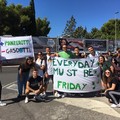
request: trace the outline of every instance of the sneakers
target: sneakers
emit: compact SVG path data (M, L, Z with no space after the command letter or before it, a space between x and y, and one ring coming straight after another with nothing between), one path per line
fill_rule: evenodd
M28 103L28 97L25 98L25 103Z
M111 106L112 108L116 108L118 106L116 104L112 104Z
M41 94L40 94L42 98L45 98L46 97L46 93L45 92Z
M65 98L67 95L67 93L65 93L60 97Z
M5 103L1 101L0 102L0 106L6 106L6 103Z
M35 94L34 99L40 101L44 101L46 100L42 98L41 95L36 95Z
M116 107L120 108L120 103L116 105L118 106Z
M55 97L61 97L61 95L56 91L54 94Z

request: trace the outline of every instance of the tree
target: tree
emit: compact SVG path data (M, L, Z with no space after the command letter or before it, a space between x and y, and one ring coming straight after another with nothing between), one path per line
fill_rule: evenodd
M31 24L30 25L31 35L35 35L36 33L36 22L35 13L35 9L34 0L31 0L30 3L30 11L28 11L32 14L30 14L30 18Z
M101 39L101 31L96 28L92 28L90 35L91 33L91 39L96 39L94 38Z
M39 35L47 36L47 35L49 32L51 28L49 26L50 22L49 21L48 22L46 18L42 20L40 18L36 20L35 17L35 11L34 4L34 0L31 0L30 5L30 6L23 7L23 6L19 4L17 5L12 4L8 6L7 7L7 3L6 0L0 0L0 35L3 35L7 34L15 36L33 35L36 35L41 36ZM37 23L37 28L36 25L36 21Z
M69 37L73 37L74 31L75 33L76 25L76 21L74 17L72 15L70 19L70 20L67 21L64 31L62 35L62 36Z
M0 6L2 7L6 7L7 5L7 0L0 0Z
M15 36L13 35L18 35L19 31L19 27L20 19L19 15L15 8L15 6L16 5L12 4L6 8L6 18L3 31L5 32L2 34L9 34Z
M39 17L36 21L36 27L37 25L36 34L38 36L47 36L47 35L49 32L51 28L49 26L50 22L46 20L48 19L46 18L45 17L42 21Z
M5 17L6 13L6 9L7 1L5 0L0 0L0 35L2 35L4 27L6 16Z
M73 35L75 39L76 38L83 38L83 34L84 28L81 26L80 26L76 28Z
M106 39L115 40L115 20L113 19L109 20L107 23L103 24L103 25L100 30L101 30L102 35L102 39ZM116 34L117 39L120 39L120 20L117 19L116 22L116 31L117 29Z

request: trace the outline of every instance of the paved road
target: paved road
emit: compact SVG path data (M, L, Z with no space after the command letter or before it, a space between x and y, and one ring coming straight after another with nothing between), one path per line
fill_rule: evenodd
M15 67L4 67L2 73L0 73L0 80L2 81L3 89L2 99L7 103L7 106L3 107L0 107L0 120L97 120L95 119L100 120L119 120L120 118L120 109L118 108L112 109L114 108L110 108L110 106L106 98L104 97L89 97L85 95L86 96L80 97L77 96L73 97L68 97L60 99L56 99L51 93L52 93L52 87L50 83L48 93L49 96L48 97L50 101L44 102L35 102L33 98L31 96L30 102L27 104L24 103L24 96L23 99L19 100L16 99L17 93L16 88L17 90L16 82L17 72L17 68Z

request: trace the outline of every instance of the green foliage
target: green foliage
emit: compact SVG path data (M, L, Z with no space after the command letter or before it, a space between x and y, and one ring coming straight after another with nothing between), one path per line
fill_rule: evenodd
M101 30L103 40L104 39L108 39L115 40L115 20L112 19L110 20L102 26L100 30ZM120 39L120 20L117 19L116 22L116 38L119 39Z
M64 33L63 35L66 37L82 38L87 39L104 39L111 40L115 40L115 20L112 20L114 19L108 21L107 23L103 24L103 25L100 29L100 30L96 28L92 28L91 31L92 32L87 32L87 28L82 28L84 27L80 26L76 28L74 27L76 26L75 17L74 19L73 15L69 21L67 21L63 34ZM116 39L120 39L120 20L116 19ZM68 35L70 36L67 36Z
M30 3L30 11L28 12L32 13L30 15L30 19L31 23L29 27L30 31L30 32L32 35L36 35L36 24L35 15L35 11L34 0L31 0Z
M81 25L80 27L77 27L73 34L74 38L83 38L84 29Z
M70 20L67 21L66 26L62 35L62 36L69 37L75 37L73 35L75 31L76 27L76 21L74 17L75 16L71 16Z
M28 35L34 35L32 36L36 35L40 36L41 35L47 36L48 32L49 34L50 28L49 26L50 22L46 20L48 19L40 20L40 24L37 23L37 19L35 19L35 15L34 0L32 0L30 1L30 5L26 7L24 7L21 5L20 4L16 5L12 4L8 6L7 5L7 1L5 0L0 0L0 13L1 11L0 18L0 35L5 35L7 34L15 36ZM37 24L38 26L35 25Z
M94 38L101 39L101 31L96 28L92 28L90 35L91 33L91 39L96 39Z
M42 36L47 36L47 35L49 32L51 28L49 26L50 22L46 20L48 19L46 18L45 17L42 21L39 17L36 21L37 29L37 33L36 31L37 35Z
M0 0L0 7L6 7L7 3L7 1L5 0Z

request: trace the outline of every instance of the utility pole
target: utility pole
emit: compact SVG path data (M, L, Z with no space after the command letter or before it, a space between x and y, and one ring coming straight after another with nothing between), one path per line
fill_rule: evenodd
M115 37L114 48L115 52L116 51L117 43L117 28L116 24L117 26L116 15L120 12L116 11L118 12L115 12Z

